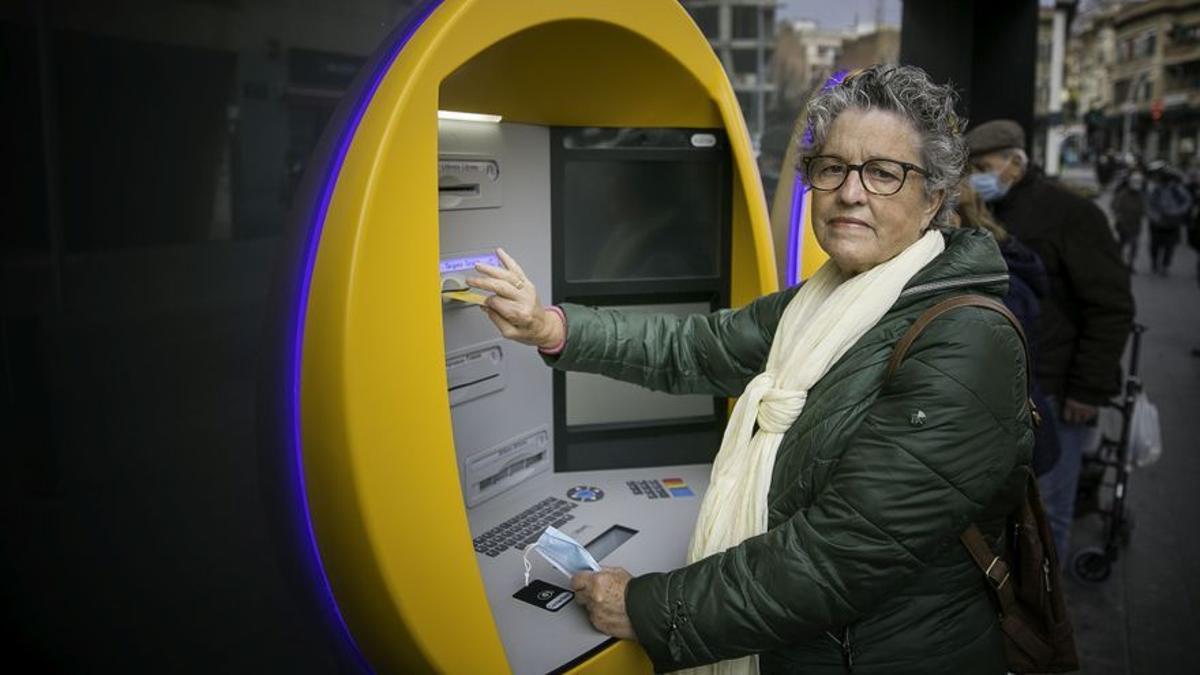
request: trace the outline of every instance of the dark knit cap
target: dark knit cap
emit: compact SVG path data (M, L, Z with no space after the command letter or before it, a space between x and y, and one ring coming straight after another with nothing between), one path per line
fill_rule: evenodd
M1017 122L1006 119L999 119L984 123L972 128L964 135L971 157L999 150L1025 147L1025 135L1023 129Z

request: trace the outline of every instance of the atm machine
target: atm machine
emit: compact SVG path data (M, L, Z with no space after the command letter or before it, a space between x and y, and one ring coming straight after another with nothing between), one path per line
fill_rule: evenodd
M623 566L635 574L681 567L730 402L705 396L671 396L590 375L553 371L532 348L504 340L477 306L447 297L502 246L520 262L546 304L567 302L684 315L740 305L776 288L766 208L737 99L707 41L675 0L526 0L447 0L420 4L370 62L332 124L306 180L290 246L277 280L277 307L262 390L262 480L275 534L298 599L327 625L351 672L649 672L649 661L634 642L613 640L591 628L565 577L532 553L532 586L524 586L522 552L551 524L583 543L603 565Z
M493 616L514 672L547 672L584 658L611 641L590 626L582 609L572 606L567 578L533 554L535 586L525 589L522 552L551 524L576 539L602 564L620 565L635 574L681 567L724 424L726 400L697 395L674 396L593 375L550 371L533 348L504 340L476 305L447 299L443 314L447 385L455 452L473 543ZM442 289L461 289L479 259L500 266L493 250L500 245L516 258L544 298L683 315L728 307L730 182L728 143L718 130L553 127L519 124L446 120L439 124L439 272Z

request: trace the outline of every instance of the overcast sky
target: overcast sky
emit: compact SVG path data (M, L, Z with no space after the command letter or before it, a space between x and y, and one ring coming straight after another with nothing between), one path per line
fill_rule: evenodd
M822 27L840 28L854 25L857 13L859 22L873 22L878 0L783 0L781 11L781 18L793 20L804 18L816 20ZM884 23L895 25L900 25L902 0L883 0ZM1102 0L1081 0L1080 5L1081 9L1103 4ZM1055 0L1039 0L1039 4L1046 6L1053 6Z

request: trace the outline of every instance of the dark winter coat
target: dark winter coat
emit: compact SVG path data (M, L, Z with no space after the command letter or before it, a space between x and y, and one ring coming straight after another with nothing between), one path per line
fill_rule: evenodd
M992 210L1005 229L1041 257L1049 282L1049 292L1041 305L1036 371L1041 386L1047 395L1093 404L1103 403L1120 390L1120 360L1135 312L1128 272L1103 212L1095 204L1043 176L1034 166L1026 174Z
M1008 273L992 237L976 230L947 231L947 250L913 278L893 307L811 389L806 407L781 442L768 495L768 531L726 551L674 571L637 576L627 587L626 608L638 637L657 669L665 671L759 652L763 672L858 673L1004 673L1003 640L980 574L956 538L973 521L994 539L1020 496L1033 440L1026 400L1025 353L1013 328L997 313L977 308L956 309L930 324L886 386L882 376L895 343L923 311L948 296L969 292L1002 297ZM797 288L762 298L739 310L682 318L564 305L569 335L562 355L547 360L559 368L599 373L663 391L736 396L764 366L781 315Z
M1112 207L1116 221L1116 229L1124 237L1134 237L1140 234L1143 219L1145 215L1145 196L1141 190L1135 190L1127 185L1119 188L1113 198Z
M1048 292L1047 280L1044 268L1039 257L1013 237L1009 237L999 245L1010 274L1008 290L1002 301L1019 321L1029 341L1035 362L1037 357L1038 329L1037 322L1041 309L1041 302ZM1038 476L1050 470L1057 462L1061 452L1053 415L1043 414L1042 424L1036 428L1032 465ZM1031 397L1039 410L1049 411L1052 407L1035 377L1032 383Z

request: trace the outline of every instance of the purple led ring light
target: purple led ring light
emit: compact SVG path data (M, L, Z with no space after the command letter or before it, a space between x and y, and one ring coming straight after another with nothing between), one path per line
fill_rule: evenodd
M375 672L359 648L338 606L322 563L307 502L302 453L301 420L300 413L302 354L305 320L317 250L333 193L351 143L365 113L383 79L403 49L443 0L427 0L412 10L401 26L392 34L395 38L386 56L379 60L360 98L354 105L348 122L341 131L323 181L313 218L306 236L301 263L298 295L293 317L294 323L291 374L291 451L302 497L297 505L307 534L311 557L322 583L321 592L337 620L345 639L359 658L361 664L367 671Z
M793 185L792 202L789 217L785 284L789 287L799 282L801 249L803 243L801 227L802 227L806 188L799 172L797 170ZM822 87L822 92L842 83L849 71L841 70L833 73ZM803 141L806 148L812 141L812 128L810 123L806 128Z

